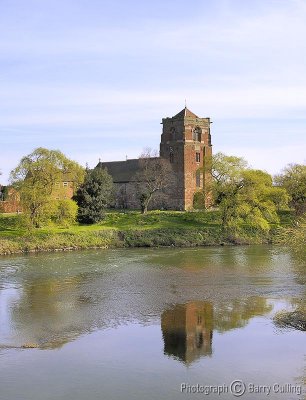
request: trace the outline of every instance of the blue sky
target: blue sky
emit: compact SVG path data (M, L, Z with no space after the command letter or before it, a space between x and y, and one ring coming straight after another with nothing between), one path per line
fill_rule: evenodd
M275 173L290 162L305 162L306 120L306 0L209 0L196 1L165 0L159 1L105 0L0 0L0 169L3 173L0 182L7 182L9 171L17 165L21 157L39 146L61 150L69 157L84 165L95 166L99 159L110 161L137 157L145 147L158 148L161 131L161 118L176 115L183 107L186 98L188 108L201 117L211 117L213 150L245 157L253 167Z

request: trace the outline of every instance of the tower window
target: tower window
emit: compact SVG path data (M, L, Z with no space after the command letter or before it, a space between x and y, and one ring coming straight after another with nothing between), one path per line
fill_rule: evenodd
M175 141L176 137L175 127L174 129L174 127L171 127L170 132L170 141Z
M173 163L174 161L174 154L173 149L174 148L170 147L170 152L169 156L170 160L170 163Z
M200 162L200 153L198 152L196 152L196 162Z
M195 127L193 130L193 140L199 142L201 142L201 134L202 132L200 127Z

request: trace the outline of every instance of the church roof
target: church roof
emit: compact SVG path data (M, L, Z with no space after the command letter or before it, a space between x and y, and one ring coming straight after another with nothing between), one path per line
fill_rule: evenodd
M114 183L124 183L132 181L135 181L135 174L140 170L139 159L130 159L125 161L103 162L99 162L95 168L106 168L108 172L112 177Z
M103 162L99 162L95 168L106 168L108 172L112 177L114 183L120 183L137 182L139 178L136 174L142 169L141 158L137 159L129 159L125 161ZM148 159L153 162L155 160L159 157L152 157Z
M185 108L173 117L174 118L183 118L188 117L197 118L199 117L192 112L186 107Z

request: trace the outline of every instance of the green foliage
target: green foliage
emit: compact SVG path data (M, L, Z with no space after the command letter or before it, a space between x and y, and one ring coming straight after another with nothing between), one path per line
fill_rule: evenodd
M295 217L294 219L295 216L293 211L289 209L285 210L280 210L279 209L278 214L280 221L280 225L286 227L290 227L294 221Z
M218 152L212 157L211 166L212 171L212 175L215 181L219 183L225 183L229 181L229 180L234 181L239 181L240 177L241 171L246 169L248 166L247 161L240 157L232 156L228 156L220 152Z
M260 316L269 312L272 310L273 306L267 302L267 301L264 297L253 297L242 299L236 299L223 303L219 304L214 310L215 322L214 328L220 332L224 332L233 329L242 328L240 327L246 326L250 319L256 316Z
M78 211L78 207L75 201L69 199L66 199L62 200L58 200L54 202L52 211L51 212L51 219L55 224L66 227L76 222L77 213Z
M289 164L279 175L275 176L275 181L277 185L287 190L287 191L290 196L290 205L295 209L296 215L301 215L306 212L306 165L298 164Z
M22 158L19 164L11 173L11 180L15 188L19 191L23 211L30 227L39 227L46 223L51 217L52 204L54 201L52 194L56 183L62 182L65 174L69 174L69 180L73 182L76 188L83 180L84 176L84 171L82 167L75 162L68 159L64 154L59 151L42 148L38 148L30 154Z
M306 255L306 213L295 221L293 226L283 229L280 234L280 241L284 244L288 245L293 251L301 255Z
M270 231L270 224L279 222L276 208L287 205L288 197L286 191L280 188L273 187L272 182L272 177L266 172L247 168L247 164L243 159L236 157L228 157L221 153L217 153L216 160L213 156L212 166L213 184L213 192L216 205L218 205L222 214L222 226L224 234L228 237L234 238L241 235L241 232L246 229L255 232L257 231L266 232Z
M274 186L269 189L267 186L265 190L267 194L271 201L275 204L276 208L278 211L285 210L289 210L288 204L290 200L290 197L286 189L279 187Z
M193 203L193 208L196 210L204 210L205 208L205 194L203 191L199 191L194 194Z
M125 246L132 247L158 247L163 246L174 247L190 247L212 245L218 243L219 238L218 231L211 229L202 230L194 229L181 229L173 228L171 229L160 229L142 230L138 229L122 232L122 238L124 241Z
M213 180L212 183L212 188L209 188L212 192L215 204L215 205L219 206L222 201L224 204L234 197L240 186L242 178L242 173L247 167L247 162L242 158L232 156L228 156L220 152L212 156L211 163L211 168Z
M52 233L52 232L27 235L22 237L22 240L18 237L9 238L0 240L0 254L8 254L26 252L31 252L48 251L52 250L56 251L61 250L70 250L94 248L107 248L110 246L116 246L119 242L118 233L112 230L103 231L73 232Z
M22 206L23 210L22 217L22 226L26 228L26 229L30 231L34 229L48 226L51 222L51 217L53 208L53 204L52 199L38 201L38 197L36 196L33 202L33 197L27 196L25 192L23 192L22 201Z
M3 232L7 234L17 235L20 234L22 228L24 228L23 219L23 215L21 214L15 214L17 213L11 214L6 213L4 214L0 214L0 232Z
M78 190L74 199L75 199L79 207L78 212L78 221L82 223L89 224L97 223L105 218L105 210L110 204L113 198L114 185L113 184L112 178L108 173L106 169L100 168L95 168L95 169L87 172L84 183Z

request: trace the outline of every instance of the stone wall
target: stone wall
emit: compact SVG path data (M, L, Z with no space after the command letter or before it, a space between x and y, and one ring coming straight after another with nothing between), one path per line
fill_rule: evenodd
M140 210L141 206L137 189L137 182L128 182L126 183L115 183L115 201L113 207L120 209L136 209ZM172 209L176 209L171 197L171 193L166 189L161 192L156 192L153 196L148 208L152 210L153 209L163 210Z

